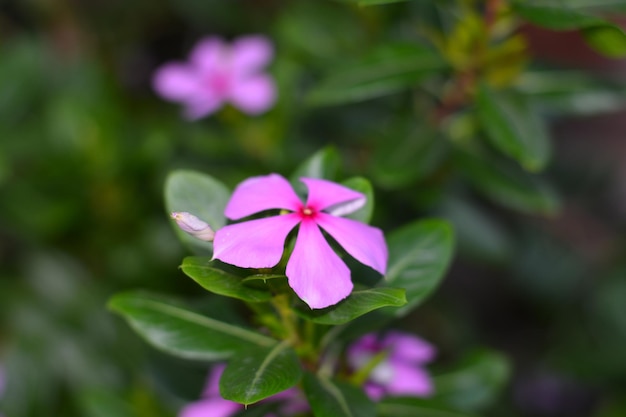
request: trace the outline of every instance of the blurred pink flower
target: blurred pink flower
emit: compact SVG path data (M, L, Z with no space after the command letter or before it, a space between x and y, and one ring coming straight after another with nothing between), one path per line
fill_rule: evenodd
M364 387L369 397L376 401L387 395L425 397L431 395L434 389L432 381L428 373L424 368L425 364L433 360L436 352L434 347L425 341L413 335L396 331L392 331L385 334L382 338L378 338L376 334L371 333L360 338L348 348L347 359L349 364L355 371L367 365L378 354L386 352L385 358L373 368Z
M335 183L322 179L300 178L309 190L306 204L302 202L286 179L276 173L265 176L252 177L238 185L225 209L226 217L236 220L270 209L284 209L286 214L252 220L226 226L216 232L214 243L214 257L227 263L246 268L268 268L277 265L282 256L287 235L299 224L299 229L294 248L286 267L286 274L290 286L301 299L314 309L324 308L337 303L348 296L353 288L349 269L331 247L322 233L322 229L326 232L354 258L382 274L386 272L388 253L382 230L351 219L338 217L355 211L365 204L365 195Z
M243 405L238 403L223 399L219 392L219 380L225 368L224 364L218 364L213 367L208 376L206 385L200 400L189 404L181 410L178 417L230 417L245 409ZM309 410L308 404L300 392L296 388L292 388L279 393L265 400L278 401L284 402L276 410L282 415L292 415L296 413L305 412ZM276 417L275 413L269 413L264 417Z
M274 83L271 77L260 71L272 60L273 48L268 39L262 36L247 36L236 39L230 46L217 37L208 37L199 41L192 50L188 62L170 62L165 64L156 71L153 78L153 88L165 99L183 104L185 117L194 120L208 115L219 109L225 102L229 102L247 114L259 114L269 109L275 103L276 93Z

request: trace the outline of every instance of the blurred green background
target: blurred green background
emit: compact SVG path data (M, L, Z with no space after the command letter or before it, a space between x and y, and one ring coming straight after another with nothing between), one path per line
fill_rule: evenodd
M194 169L210 174L232 187L247 176L275 172L287 175L314 153L335 163L338 177L358 175L370 178L376 189L375 224L387 231L419 217L440 216L454 223L457 239L457 257L443 285L428 302L400 324L436 344L440 351L434 374L479 348L499 350L511 363L510 377L496 396L475 393L460 406L483 416L570 416L617 417L626 415L626 196L626 119L625 36L618 26L626 1L534 2L421 0L366 6L350 0L133 0L3 0L0 5L0 354L8 382L0 408L6 416L174 416L181 406L197 397L207 365L174 360L146 345L106 308L107 297L124 288L147 288L207 302L203 291L177 269L186 251L175 237L162 200L163 181L172 169ZM177 106L159 99L150 87L152 72L166 61L183 60L197 39L214 34L230 39L247 34L265 34L275 44L276 56L268 71L276 80L280 97L275 107L263 116L249 117L230 107L198 122L184 121Z

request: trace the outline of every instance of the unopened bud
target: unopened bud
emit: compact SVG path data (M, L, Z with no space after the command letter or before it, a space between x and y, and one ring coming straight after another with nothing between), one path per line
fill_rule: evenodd
M172 212L171 216L182 230L195 237L201 240L212 242L214 239L215 233L211 227L205 222L199 219L195 216L187 212Z

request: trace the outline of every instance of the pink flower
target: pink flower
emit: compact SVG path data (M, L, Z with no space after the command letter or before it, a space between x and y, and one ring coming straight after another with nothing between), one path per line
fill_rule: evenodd
M181 410L178 417L230 417L244 410L244 406L238 403L223 399L219 392L219 381L225 368L225 364L220 364L213 367L208 376L206 385L200 400L189 404ZM293 415L297 413L305 412L309 410L308 404L301 393L295 388L291 388L264 400L281 401L284 403L279 406L277 411L282 415ZM265 415L265 417L277 417L272 413Z
M247 36L236 39L230 46L226 44L218 37L207 37L198 42L191 52L188 62L174 62L166 63L155 72L153 79L153 86L157 93L167 100L183 103L184 115L189 119L197 119L212 113L219 109L225 102L229 102L244 112L250 114L259 114L269 109L274 103L276 94L273 79L260 71L269 63L273 55L272 44L263 36Z
M360 193L324 179L300 178L309 190L306 204L302 202L286 179L276 174L250 178L238 185L225 209L226 217L236 220L270 209L284 209L286 214L252 220L226 226L216 232L214 243L214 257L230 264L245 268L268 268L277 265L282 256L287 235L299 224L299 229L293 250L286 267L286 274L290 286L301 299L314 309L324 308L337 303L348 296L353 288L349 269L331 247L322 233L322 229L357 260L382 274L386 273L387 259L387 248L382 231L357 221L337 216L352 213L364 205L366 197Z
M432 394L434 388L430 376L423 366L434 359L435 353L434 347L425 341L413 335L394 331L386 333L381 339L374 334L368 334L362 337L349 347L347 353L347 360L352 369L357 370L369 364L378 353L386 352L386 357L373 368L364 387L369 397L377 401L386 395L427 397Z

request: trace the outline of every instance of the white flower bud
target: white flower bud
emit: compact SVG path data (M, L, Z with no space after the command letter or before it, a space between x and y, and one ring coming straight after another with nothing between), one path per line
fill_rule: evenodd
M172 212L171 216L182 230L195 237L201 240L212 242L214 239L215 233L211 227L205 222L199 219L195 216L187 212Z

